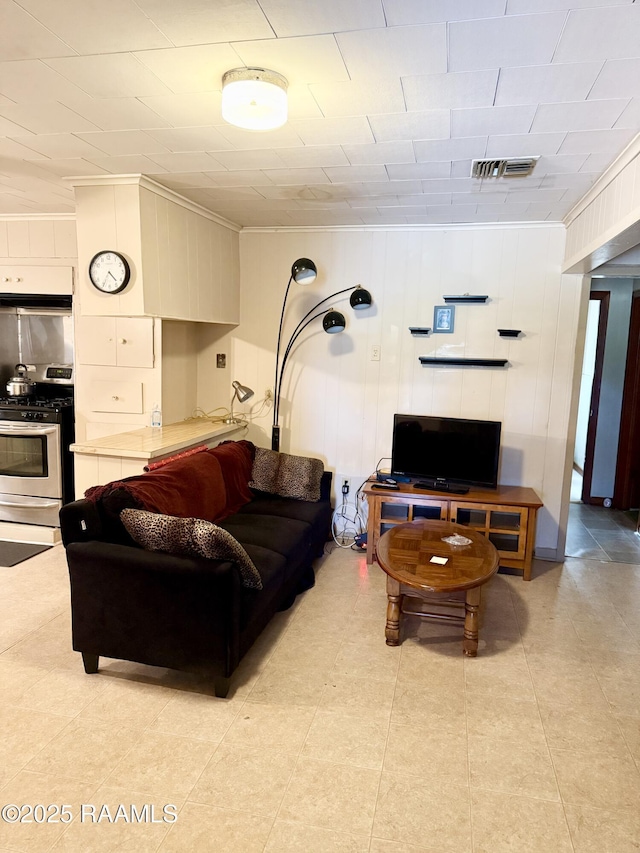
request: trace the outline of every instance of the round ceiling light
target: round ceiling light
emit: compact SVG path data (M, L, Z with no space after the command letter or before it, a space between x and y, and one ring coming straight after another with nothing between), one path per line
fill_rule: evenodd
M229 70L224 75L222 81L222 116L224 120L233 125L249 130L258 131L275 129L286 123L288 114L287 96L288 80L276 72L260 68L246 67Z

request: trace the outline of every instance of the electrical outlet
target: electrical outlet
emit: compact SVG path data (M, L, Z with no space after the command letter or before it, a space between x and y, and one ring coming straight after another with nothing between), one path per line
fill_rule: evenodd
M226 354L222 353L218 353L217 355L216 353L216 367L219 368L225 368L226 366Z
M380 353L381 349L380 345L372 345L371 350L371 361L380 361Z

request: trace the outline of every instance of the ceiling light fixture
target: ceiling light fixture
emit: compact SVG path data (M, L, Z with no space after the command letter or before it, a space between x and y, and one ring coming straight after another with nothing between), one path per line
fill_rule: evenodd
M286 123L288 114L287 92L288 84L286 78L276 72L256 67L246 67L233 69L225 73L222 79L222 116L224 120L233 125L247 130L260 131L275 129Z

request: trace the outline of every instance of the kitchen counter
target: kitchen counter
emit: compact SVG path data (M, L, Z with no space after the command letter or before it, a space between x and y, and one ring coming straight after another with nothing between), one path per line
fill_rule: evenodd
M175 423L160 427L147 427L132 431L71 444L70 449L77 454L90 454L143 460L145 462L170 455L200 444L206 444L239 430L243 425L214 423L205 419L194 419Z
M149 427L71 444L70 448L75 455L75 497L80 498L88 488L142 473L145 465L202 444L213 446L232 437L236 438L245 425L216 423L203 419L193 419L155 428Z

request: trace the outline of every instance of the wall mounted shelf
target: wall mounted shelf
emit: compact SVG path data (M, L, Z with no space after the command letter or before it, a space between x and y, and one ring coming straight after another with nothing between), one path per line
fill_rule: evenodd
M431 366L467 366L490 367L505 367L508 363L508 359L468 358L443 358L424 356L420 356L419 360L422 365Z
M409 327L409 330L412 336L426 336L430 334L432 330L430 327Z
M497 329L498 333L500 337L517 338L521 334L521 330L511 329Z
M448 295L443 296L445 303L485 303L489 299L488 295L475 295L466 294L462 295Z

